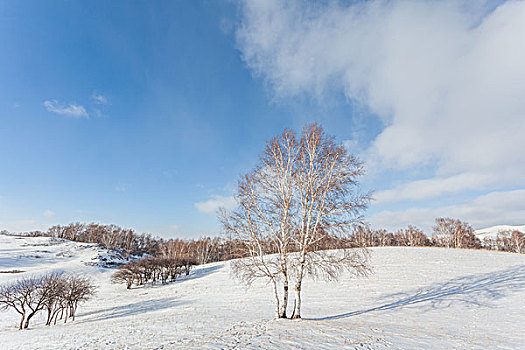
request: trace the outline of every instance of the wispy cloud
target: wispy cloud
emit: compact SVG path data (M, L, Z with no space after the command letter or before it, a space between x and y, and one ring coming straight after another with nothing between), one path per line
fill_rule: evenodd
M109 102L107 98L101 94L98 94L94 92L91 97L97 105L98 104L103 105L107 105Z
M213 198L203 202L197 202L193 205L201 212L209 214L215 214L220 208L229 209L233 208L236 203L235 198L232 196L227 197L218 195L214 195Z
M423 229L427 234L431 233L435 218L440 217L448 217L459 218L468 222L477 229L500 224L520 225L525 224L525 203L522 198L525 198L525 190L517 190L513 191L501 191L493 192L459 204L439 207L417 207L396 211L385 210L373 215L368 219L375 228L385 228L392 231L405 227L410 224L415 225Z
M491 176L487 174L465 173L445 178L435 178L415 181L402 184L390 189L377 192L374 196L375 200L375 204L381 204L397 202L405 200L420 200L438 197L445 194L452 194L472 190L477 190L484 189L488 184L492 184L498 177L501 181L503 176L495 174Z
M83 106L75 104L76 103L71 103L66 106L66 105L59 104L59 102L55 100L46 100L43 104L47 111L61 115L77 118L89 118L89 114Z

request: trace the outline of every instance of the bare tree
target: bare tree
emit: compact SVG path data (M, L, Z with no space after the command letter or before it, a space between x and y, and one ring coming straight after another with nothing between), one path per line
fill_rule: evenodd
M46 325L50 325L54 318L55 324L60 312L60 317L65 316L66 321L68 316L74 319L76 310L79 303L89 299L94 293L94 288L89 279L83 277L69 276L62 273L51 272L41 277L34 277L16 281L10 284L6 285L0 287L0 307L4 309L12 308L21 315L21 320L19 324L19 329L28 328L31 319L39 312L43 310L47 310L47 316Z
M52 321L58 313L62 308L66 306L63 296L64 292L63 292L67 287L67 282L66 278L64 274L60 272L54 272L48 274L43 277L44 282L43 287L48 289L47 297L44 301L44 307L47 312L46 325L50 326Z
M517 230L506 230L498 232L494 245L496 246L498 250L513 252L521 253L525 253L525 234Z
M525 253L525 234L519 231L515 230L513 230L510 236L511 242L511 246L514 252L521 253Z
M19 329L28 328L31 319L40 311L44 309L45 305L45 301L50 293L50 289L45 287L45 279L36 277L16 281L12 285L5 286L0 289L0 304L2 304L6 307L11 307L21 315L21 320L19 325Z
M364 173L363 165L341 146L335 144L333 138L327 136L319 125L314 124L304 129L299 141L293 131L285 130L282 135L268 142L259 166L240 180L237 198L238 207L233 212L221 214L226 232L243 242L242 253L249 258L233 263L235 273L247 282L260 277L266 278L273 283L277 317L286 317L286 312L289 280L292 275L295 281L295 303L293 318L300 318L302 281L305 275L310 274L335 280L341 271L346 269L359 274L368 272L368 254L363 248L336 252L318 249L331 242L345 242L341 238L346 237L354 225L361 222L358 214L367 207L370 195L358 193L357 178ZM283 282L283 299L281 306L276 284Z
M353 231L350 237L352 244L357 247L372 247L378 245L376 234L376 232L372 230L367 226L362 225L358 225Z
M436 225L433 227L435 236L434 242L438 245L450 248L481 248L481 241L475 236L473 228L467 223L457 219L445 218L436 218Z
M390 246L394 244L394 239L393 234L384 229L379 229L374 232L377 238L378 247L379 246Z
M236 197L238 204L237 209L231 213L222 213L222 220L225 230L230 236L243 242L242 246L237 247L242 256L247 256L246 260L238 261L233 264L234 273L249 284L255 278L264 277L273 283L277 317L286 319L289 289L288 258L291 248L292 222L297 210L295 203L296 170L299 152L299 145L294 132L290 130L285 130L281 135L268 141L265 150L260 158L260 165L240 180ZM278 282L282 282L283 289L281 302L278 291ZM266 256L271 253L276 253L272 256Z
M425 246L430 245L430 241L423 231L413 226L408 225L407 229L399 230L394 236L395 242L396 240L397 245L402 246Z
M66 285L63 291L63 297L67 304L69 318L70 316L74 322L75 318L75 314L79 304L88 300L93 296L95 292L95 288L91 282L89 278L78 276L68 276Z
M10 308L14 309L17 313L21 315L21 319L19 325L19 330L23 329L23 326L26 314L26 300L22 286L20 285L20 281L9 285L0 286L0 303L1 309L6 310Z
M345 249L341 252L327 251L313 252L314 244L326 235L339 236L346 236L354 225L361 224L360 213L367 208L371 195L359 193L357 179L365 173L362 163L354 157L341 145L337 145L332 137L327 136L321 126L317 124L313 124L304 128L301 136L298 167L297 172L297 194L299 213L296 217L293 240L298 252L295 258L295 309L292 318L301 318L301 294L303 278L308 273L318 276L322 274L328 278L336 279L340 271L348 270L358 274L366 274L369 270L369 255L363 247L350 250Z

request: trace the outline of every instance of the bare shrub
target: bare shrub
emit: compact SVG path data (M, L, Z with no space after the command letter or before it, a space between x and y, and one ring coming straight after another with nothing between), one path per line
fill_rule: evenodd
M115 283L125 283L128 290L135 284L137 286L149 283L155 283L159 281L164 284L170 281L174 281L183 273L188 276L192 268L198 262L192 258L175 259L171 258L148 257L135 261L130 262L125 265L119 267L117 271L113 275L111 280Z
M61 318L65 316L66 321L68 316L74 318L78 304L89 299L94 294L95 290L91 282L88 278L80 277L53 272L40 277L36 277L19 280L9 284L0 287L0 304L4 310L11 308L21 315L21 320L19 324L19 329L28 328L31 319L39 312L43 310L47 310L47 316L46 325L50 325L53 319L56 321L59 311L61 314Z

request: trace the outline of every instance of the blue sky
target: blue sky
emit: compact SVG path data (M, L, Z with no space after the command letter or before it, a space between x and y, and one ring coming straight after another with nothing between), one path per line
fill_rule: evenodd
M298 130L307 122L317 121L367 163L370 174L362 180L364 189L375 189L377 200L367 213L373 225L395 229L411 222L428 230L433 217L444 215L460 217L479 227L494 224L523 224L524 203L523 155L514 151L523 146L524 104L516 101L525 91L524 52L524 4L481 2L476 8L431 2L383 2L313 5L302 2L226 2L210 1L160 2L0 1L0 227L15 231L36 229L77 221L113 223L162 236L192 237L219 233L214 211L218 205L231 205L237 177L255 164L266 140L289 126ZM500 42L510 34L514 40Z

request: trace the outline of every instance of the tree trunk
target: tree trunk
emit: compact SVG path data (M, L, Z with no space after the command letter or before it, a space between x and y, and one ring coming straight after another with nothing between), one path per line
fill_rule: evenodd
M24 329L27 329L29 325L30 320L36 313L37 312L34 312L30 313L26 320L24 325Z
M286 315L288 299L289 289L288 277L286 272L287 271L283 272L284 277L283 286L283 302L280 309L278 317L281 318L287 318L287 313Z
M23 328L23 324L25 317L25 313L26 312L22 313L21 322L20 320L19 330L22 330Z
M300 262L297 275L297 279L295 287L295 306L294 313L292 318L297 319L301 318L300 310L301 308L301 291L303 275L305 259L303 255L300 259Z
M301 317L300 313L301 305L301 287L302 281L297 281L297 282L294 289L295 293L295 307L292 319L300 319Z
M49 326L51 323L52 314L52 310L51 308L47 308L47 315L46 326Z
M278 319L280 316L280 304L278 292L277 285L276 281L272 279L273 284L274 294L276 305L276 315Z

